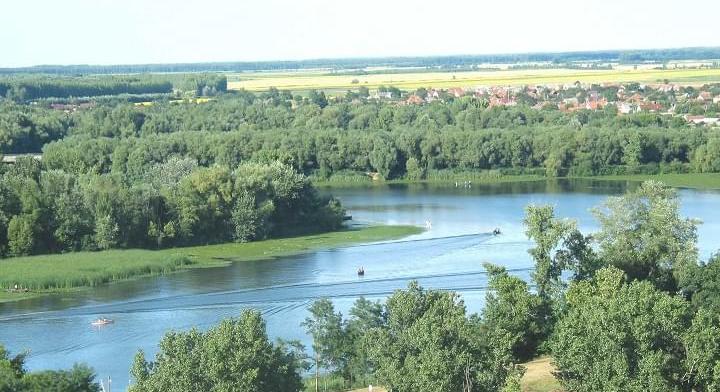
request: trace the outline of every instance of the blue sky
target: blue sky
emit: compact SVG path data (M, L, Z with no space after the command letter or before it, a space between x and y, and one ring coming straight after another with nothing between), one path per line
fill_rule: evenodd
M0 67L45 64L109 64L297 59L339 57L506 53L536 51L563 51L720 45L717 19L720 14L720 1L716 0L444 0L440 1L402 0L205 0L201 1L159 0L4 0L0 12Z

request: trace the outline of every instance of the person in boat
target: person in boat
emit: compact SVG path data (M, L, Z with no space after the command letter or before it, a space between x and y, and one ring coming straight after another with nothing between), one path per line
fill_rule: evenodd
M113 320L105 318L100 318L92 322L93 325L105 325L113 323Z
M493 235L497 235L501 234L501 232L499 228L495 228L493 231Z
M365 268L362 267L358 268L357 273L357 274L362 276L363 274L364 276L364 269Z

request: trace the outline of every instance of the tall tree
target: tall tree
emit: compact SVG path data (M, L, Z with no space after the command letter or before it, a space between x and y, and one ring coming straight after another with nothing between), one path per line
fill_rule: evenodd
M594 236L599 244L599 256L606 263L624 271L630 280L650 280L663 290L676 291L679 281L683 281L697 265L698 256L697 243L697 221L681 217L678 199L676 191L657 181L646 181L638 189L623 196L609 198L601 207L593 210L602 228Z
M168 332L160 343L160 349L153 362L148 362L142 353L137 355L132 367L132 376L135 382L129 389L134 392L227 391L290 392L296 392L302 390L302 382L299 372L301 365L301 354L286 345L274 345L270 343L266 334L265 324L258 311L245 310L238 319L228 319L204 333L194 329L188 332Z
M626 285L623 271L611 267L599 271L592 281L580 281L572 283L567 294L568 311L566 316L559 320L551 346L555 362L558 368L558 377L567 391L617 391L640 392L687 391L689 385L682 372L684 358L683 335L689 326L690 320L687 303L681 298L669 295L655 288L652 283L635 281Z
M334 307L331 301L327 299L321 299L313 303L309 310L310 314L302 324L305 328L308 334L312 336L313 340L313 350L315 353L315 386L316 392L319 388L319 372L321 367L332 372L338 372L342 373L347 362L346 355L347 351L346 347L347 341L341 313L335 313Z

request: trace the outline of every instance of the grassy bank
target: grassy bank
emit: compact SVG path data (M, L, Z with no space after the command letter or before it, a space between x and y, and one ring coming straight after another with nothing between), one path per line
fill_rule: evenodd
M378 185L399 184L445 184L452 185L456 181L463 181L470 180L475 185L533 181L542 181L558 179L535 175L512 175L488 176L480 174L476 175L463 173L455 176L448 176L444 178L435 178L424 180L402 180L374 181L368 178L347 179L347 177L324 179L313 178L313 185L320 187L366 187ZM629 181L640 182L648 180L658 180L672 187L702 189L720 189L720 173L682 173L680 174L643 174L600 176L565 177L559 179L582 179L608 181Z
M144 250L138 249L72 253L11 258L0 261L0 302L17 300L40 294L66 291L83 287L90 287L115 281L138 277L163 274L185 269L226 265L231 262L267 259L348 245L403 237L421 232L420 228L412 226L372 226L364 228L290 238L286 238L246 243L231 243L159 250ZM15 284L28 289L30 292L8 292Z
M637 181L656 180L661 181L666 184L673 187L704 189L720 189L720 173L689 173L685 174L680 174L634 175L605 176L589 177L583 177L598 180L621 181Z
M491 184L513 182L542 181L549 179L543 176L526 174L518 175L488 175L487 172L464 172L450 174L450 173L421 180L398 179L394 180L373 180L366 176L358 177L351 177L347 176L337 177L332 177L327 179L321 178L312 178L313 185L317 187L365 187L377 185L398 184L448 184L453 185L457 181L461 187L464 181L470 181L474 184Z

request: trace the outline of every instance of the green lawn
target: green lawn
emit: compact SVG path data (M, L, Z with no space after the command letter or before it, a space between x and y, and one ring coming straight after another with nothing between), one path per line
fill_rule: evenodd
M130 249L126 250L113 250L98 252L83 252L11 258L0 261L0 302L17 300L40 294L64 291L84 287L90 287L115 281L137 277L169 273L177 270L225 265L231 262L266 259L353 244L397 238L419 233L423 229L412 226L371 226L365 228L289 238L276 239L246 243L231 243L159 250ZM7 291L16 284L31 291L29 292L11 293Z

